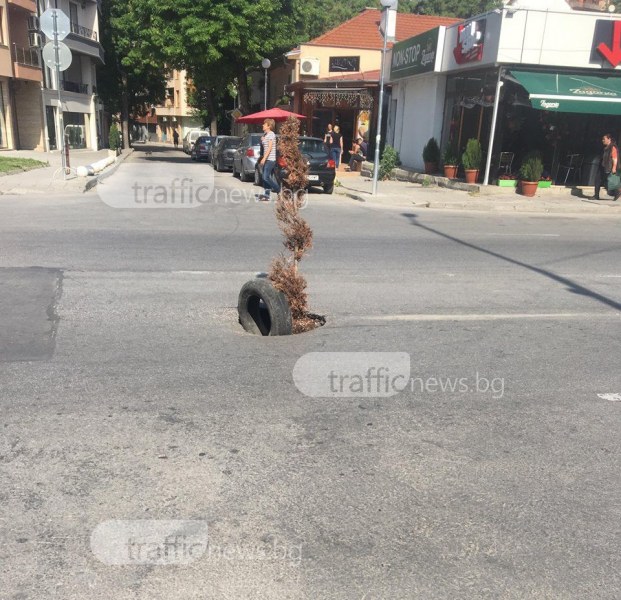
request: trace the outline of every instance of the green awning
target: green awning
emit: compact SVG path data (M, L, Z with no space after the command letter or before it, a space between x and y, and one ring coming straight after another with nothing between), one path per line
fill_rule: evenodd
M621 115L621 77L592 76L533 72L512 70L511 73L528 92L532 107L536 109L549 111L600 114Z

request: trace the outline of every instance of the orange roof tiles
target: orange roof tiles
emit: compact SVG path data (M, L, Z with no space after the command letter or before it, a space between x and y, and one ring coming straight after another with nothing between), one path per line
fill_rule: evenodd
M382 37L378 28L381 20L381 10L372 8L366 8L354 17L320 36L303 45L312 45L380 50L384 47ZM396 41L402 41L442 25L447 26L463 21L455 18L420 15L407 13L398 13L396 24Z

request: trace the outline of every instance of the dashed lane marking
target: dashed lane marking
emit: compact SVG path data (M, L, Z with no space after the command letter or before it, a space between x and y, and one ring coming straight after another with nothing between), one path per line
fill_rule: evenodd
M621 402L621 394L619 393L605 393L603 394L598 394L598 397L604 400L606 400L612 402Z

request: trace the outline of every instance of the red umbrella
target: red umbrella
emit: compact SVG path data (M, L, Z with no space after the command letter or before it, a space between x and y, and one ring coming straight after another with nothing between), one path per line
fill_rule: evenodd
M270 118L277 122L285 121L292 116L299 119L306 119L307 116L291 112L278 108L273 108L271 109L246 115L236 119L236 123L262 123L265 119Z

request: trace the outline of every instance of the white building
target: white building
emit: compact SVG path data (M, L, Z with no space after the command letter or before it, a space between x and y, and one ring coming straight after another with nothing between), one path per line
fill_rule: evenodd
M96 67L104 62L104 51L99 39L98 0L82 0L78 2L67 0L38 0L38 11L41 15L47 8L59 8L70 18L71 32L63 41L72 51L72 61L70 67L61 73L60 82L57 81L55 70L45 66L42 96L45 118L45 130L46 146L48 150L59 149L60 125L58 110L58 88L60 84L63 117L65 132L72 148L83 148L98 149L103 125L103 107L97 95ZM47 41L44 35L43 44Z
M532 149L542 151L547 171L554 177L567 155L574 153L586 158L599 152L601 135L605 131L621 135L621 47L614 47L621 34L621 16L605 11L607 3L555 0L512 0L503 7L452 26L435 30L396 44L388 55L387 69L392 86L392 98L389 111L387 142L398 150L404 166L421 170L423 166L422 150L428 139L435 136L443 148L450 147L460 154L469 138L478 138L489 160L482 180L493 179L498 156L502 150L515 154L517 167L522 156ZM586 168L570 173L577 180L590 178Z

